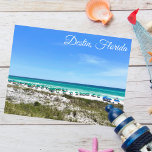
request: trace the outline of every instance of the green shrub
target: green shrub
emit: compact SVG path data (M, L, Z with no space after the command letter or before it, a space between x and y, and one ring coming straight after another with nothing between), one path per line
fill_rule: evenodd
M41 105L37 100L35 103L34 101L34 106L40 106Z
M60 120L64 120L64 116L65 116L64 112L60 111L56 108L53 108L49 106L45 105L43 105L36 103L36 105L38 104L39 106L35 106L34 104L30 103L27 104L23 103L15 104L11 102L6 101L5 106L5 113L20 115L26 116L37 117L52 119Z
M76 111L73 111L73 116L75 117L77 113Z

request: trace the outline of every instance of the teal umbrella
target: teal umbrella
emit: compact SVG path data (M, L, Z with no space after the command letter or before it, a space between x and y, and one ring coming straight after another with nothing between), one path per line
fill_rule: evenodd
M78 92L75 92L76 95L78 95Z
M65 93L67 92L63 90L64 91L62 91L64 95Z
M54 88L50 88L48 89L52 92L54 92Z
M100 98L100 95L97 95L98 98Z
M32 84L28 83L26 84L29 86Z

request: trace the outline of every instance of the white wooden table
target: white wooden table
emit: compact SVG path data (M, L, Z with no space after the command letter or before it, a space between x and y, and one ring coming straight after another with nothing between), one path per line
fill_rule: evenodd
M152 131L152 116L149 116L147 111L149 106L152 106L152 90L148 87L150 86L148 73L146 69L144 60L139 49L139 45L133 32L131 24L127 20L127 16L135 9L139 7L141 9L138 15L138 19L143 25L152 20L152 0L111 0L111 7L114 17L112 21L108 27L105 27L99 23L95 23L87 19L84 9L88 0L13 0L0 0L0 151L5 152L36 152L40 151L47 152L77 152L78 148L82 147L87 149L91 149L92 139L94 137L98 137L100 149L113 148L117 152L121 152L121 140L113 133L113 128L101 126L85 125L71 123L67 122L43 119L39 118L31 118L19 116L3 114L4 110L7 80L10 63L11 49L13 40L14 24L46 28L48 28L86 33L129 38L133 39L130 61L127 85L125 104L124 109L128 114L133 116L140 123L149 125Z

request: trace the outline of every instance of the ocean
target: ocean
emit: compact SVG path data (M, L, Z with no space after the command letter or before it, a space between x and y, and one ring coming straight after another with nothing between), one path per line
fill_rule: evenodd
M32 78L22 77L9 75L8 79L9 81L13 81L19 83L27 83L31 85L37 85L44 86L50 88L56 88L67 89L69 91L74 92L94 94L102 96L107 96L114 99L114 98L118 98L118 99L123 101L125 96L125 89L114 88L101 86L90 85L75 83L63 82L59 81L47 80Z

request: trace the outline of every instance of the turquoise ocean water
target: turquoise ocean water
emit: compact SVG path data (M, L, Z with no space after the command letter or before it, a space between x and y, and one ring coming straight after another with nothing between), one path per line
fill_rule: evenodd
M107 87L99 86L90 85L74 83L63 82L50 80L45 80L32 78L22 77L14 76L10 76L9 75L8 80L14 81L20 83L27 83L33 85L38 85L45 86L49 88L55 88L68 89L68 91L78 92L94 94L103 96L107 96L112 98L116 98L116 97L120 99L120 100L124 100L125 94L125 89L120 89Z

